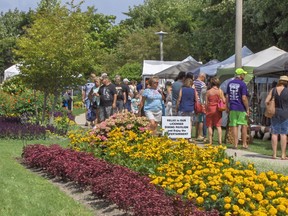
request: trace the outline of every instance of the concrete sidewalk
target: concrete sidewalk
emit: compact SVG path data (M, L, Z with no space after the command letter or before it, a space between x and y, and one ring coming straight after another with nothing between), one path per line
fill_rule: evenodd
M233 149L227 148L226 152L228 156L234 157L237 160L247 163L249 162L254 163L255 167L257 168L257 167L261 168L261 170L265 171L272 170L276 172L282 172L287 169L286 173L288 170L288 160L281 160L280 158L274 159L272 159L272 156L262 155L257 153L251 152L247 150L237 149ZM90 126L85 126L86 121L85 114L86 113L84 113L80 115L75 117L75 122L79 125L83 127L88 129L92 127ZM201 146L205 146L202 144L197 144L197 145ZM271 151L271 155L272 155L272 149Z

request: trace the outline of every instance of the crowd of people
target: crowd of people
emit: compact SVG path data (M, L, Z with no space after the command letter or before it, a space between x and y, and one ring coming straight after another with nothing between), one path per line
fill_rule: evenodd
M139 111L140 98L137 90L136 81L130 81L126 78L122 80L120 75L116 75L113 81L105 72L100 76L96 76L93 72L86 84L82 88L82 100L85 106L86 110L86 121L85 126L89 125L93 126L97 123L99 123L107 119L112 115L117 112L121 112L125 111L130 112L137 114Z
M247 131L249 120L250 111L249 106L249 93L246 85L244 79L247 72L241 68L235 69L235 78L228 83L225 93L220 89L220 82L217 77L213 77L208 80L205 73L200 72L196 78L192 74L181 71L173 82L167 81L164 86L160 85L158 76L153 76L145 82L138 83L135 81L130 81L126 78L122 80L120 76L116 75L113 82L106 73L98 77L91 73L90 80L82 87L82 98L87 110L86 115L87 119L86 126L88 126L88 120L93 127L97 123L101 122L108 118L116 112L132 112L140 116L146 116L150 123L150 129L154 135L156 135L163 116L190 116L191 132L194 127L196 141L212 144L214 131L217 131L218 137L217 143L221 145L223 141L222 134L222 120L223 108L219 108L220 100L225 106L225 111L228 115L228 120L226 129L231 131L233 148L237 150L240 136L242 141L242 148L248 149L248 135ZM288 76L281 76L278 83L274 89L269 92L265 99L265 103L271 99L272 95L275 99L276 107L276 113L271 120L272 145L273 149L273 158L276 158L278 135L281 137L282 159L288 159L286 156L286 148L288 129L288 91L287 87L288 81ZM94 118L89 120L89 116L91 109L95 113ZM196 104L201 104L202 108L201 111L195 110ZM188 141L194 142L191 136ZM265 97L262 96L262 103ZM265 108L261 111L265 113Z

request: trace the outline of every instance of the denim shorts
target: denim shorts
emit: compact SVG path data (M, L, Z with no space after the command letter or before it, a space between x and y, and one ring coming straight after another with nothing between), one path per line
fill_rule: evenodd
M272 118L271 121L271 134L288 134L288 119L284 121L277 118Z

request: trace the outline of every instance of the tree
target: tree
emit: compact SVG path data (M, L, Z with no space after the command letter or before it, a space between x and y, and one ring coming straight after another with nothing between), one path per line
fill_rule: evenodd
M30 16L32 14L30 10L26 15L24 12L20 12L20 11L16 9L13 11L9 10L8 12L0 14L0 76L1 76L5 69L14 64L15 59L13 54L12 51L15 47L16 45L16 41L17 37L18 37L24 33L23 27L30 24L31 22Z
M60 3L54 4L53 7L49 5L45 8L45 1L40 6L34 17L34 21L31 28L26 28L26 34L19 38L17 42L18 48L15 52L17 55L21 64L22 80L29 86L37 90L43 91L45 96L44 105L44 111L47 96L50 94L54 95L54 100L50 122L53 123L53 115L58 98L65 88L74 86L80 83L79 76L86 71L94 64L93 53L96 49L93 44L89 33L88 35L90 13L82 13L78 6L72 6L70 12L66 6L60 6ZM44 119L44 112L42 116L42 122Z

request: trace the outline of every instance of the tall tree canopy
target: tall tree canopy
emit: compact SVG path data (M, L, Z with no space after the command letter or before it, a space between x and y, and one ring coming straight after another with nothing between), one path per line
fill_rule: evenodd
M64 89L80 83L79 76L90 68L93 63L93 53L96 49L87 30L90 28L90 12L82 13L79 7L71 7L72 10L68 10L68 8L57 3L53 7L49 6L45 7L41 4L38 11L35 15L33 24L30 28L26 28L27 33L17 40L18 49L14 51L17 55L22 66L20 67L23 81L34 89L42 91L45 95L54 94L56 104L57 98Z

